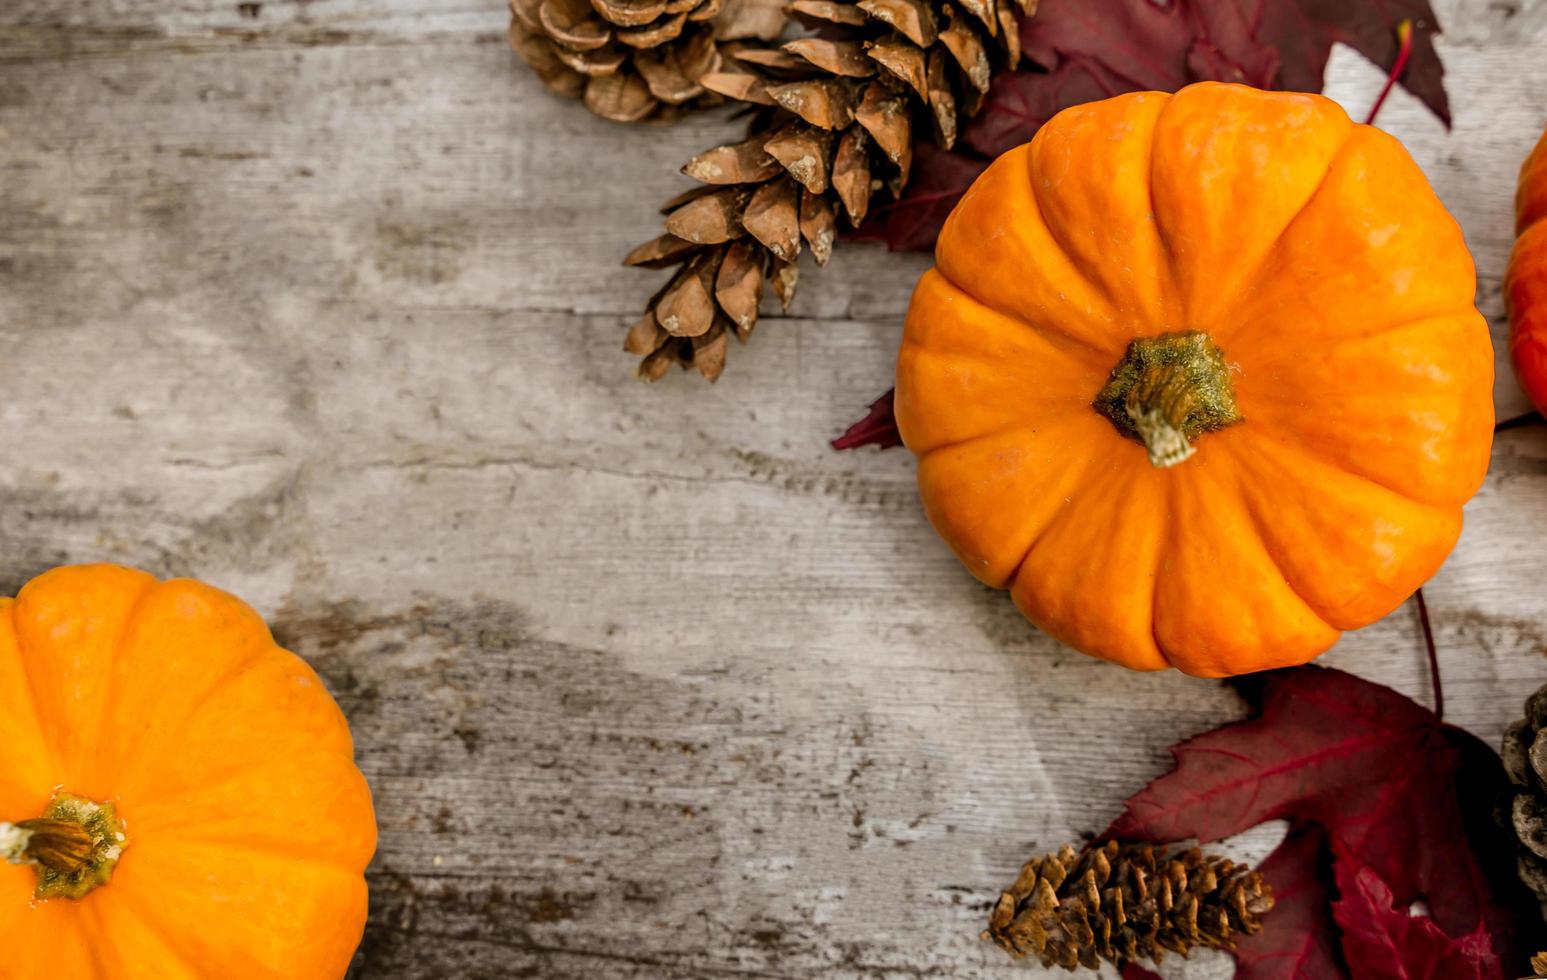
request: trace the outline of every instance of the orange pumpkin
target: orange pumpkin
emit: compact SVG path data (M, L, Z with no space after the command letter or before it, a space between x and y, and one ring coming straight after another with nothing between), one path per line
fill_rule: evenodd
M211 980L335 980L343 975L362 932L368 906L363 870L375 850L376 830L368 786L355 766L348 724L314 672L300 659L276 646L262 620L239 599L187 579L161 582L144 573L109 565L58 568L28 583L14 599L0 599L0 821L0 854L19 865L0 861L0 975L10 980Z
M1505 290L1511 325L1510 340L1512 362L1518 379L1533 403L1540 410L1547 410L1547 132L1522 166L1516 200L1517 240L1506 275Z
M1491 449L1493 360L1487 324L1474 307L1475 270L1458 228L1400 143L1320 97L1203 82L1173 94L1131 94L1066 110L984 172L952 213L910 305L897 371L896 415L905 442L918 457L920 490L929 519L971 572L990 586L1007 589L1026 616L1062 642L1129 667L1222 676L1306 662L1334 644L1341 630L1365 626L1394 609L1438 568L1459 537L1463 505L1483 480Z

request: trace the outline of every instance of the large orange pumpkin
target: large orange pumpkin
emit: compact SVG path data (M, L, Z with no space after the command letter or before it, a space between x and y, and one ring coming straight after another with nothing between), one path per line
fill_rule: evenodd
M348 724L314 672L300 659L276 646L262 620L238 599L194 581L166 581L118 566L100 565L59 568L28 583L14 599L0 599L0 821L0 855L29 866L0 862L0 975L9 980L238 980L338 980L360 939L368 906L363 871L375 849L376 831L368 786L355 766Z
M972 573L991 586L1009 589L1024 615L1070 646L1134 668L1228 675L1305 662L1331 646L1343 630L1364 626L1394 609L1441 565L1461 532L1462 506L1483 480L1491 449L1493 360L1487 324L1474 307L1475 271L1459 230L1400 143L1320 97L1204 82L1176 94L1132 94L1067 110L984 172L951 215L909 309L897 373L896 414L905 443L919 456L919 484L928 517Z
M1512 362L1521 385L1538 409L1547 410L1547 133L1545 133L1522 167L1516 196L1517 240L1506 275L1505 292L1511 323L1510 341Z

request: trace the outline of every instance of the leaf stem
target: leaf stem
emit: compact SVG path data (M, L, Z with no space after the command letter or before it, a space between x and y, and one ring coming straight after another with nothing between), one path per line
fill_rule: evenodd
M1434 703L1434 713L1437 720L1443 721L1444 713L1444 698L1436 643L1427 604L1421 587L1414 595L1418 609L1430 669Z
M1365 122L1366 125L1373 125L1385 102L1405 70L1412 55L1414 38L1412 20L1403 20L1398 24L1397 33L1400 45L1396 61Z

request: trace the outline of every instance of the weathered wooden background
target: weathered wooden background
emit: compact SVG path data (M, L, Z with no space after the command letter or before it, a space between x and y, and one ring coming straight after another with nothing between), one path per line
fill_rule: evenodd
M209 580L249 598L325 676L352 720L383 829L358 977L955 978L1033 975L976 938L989 901L1029 853L1104 827L1124 797L1167 767L1166 745L1240 714L1236 698L1213 682L1125 673L1055 646L962 572L920 517L906 453L833 455L824 443L888 384L901 313L924 258L846 246L825 272L808 271L792 317L770 316L716 388L678 374L652 390L631 381L620 328L658 281L616 261L657 227L651 205L682 185L676 166L737 127L719 116L661 129L610 125L545 94L505 48L499 0L4 0L0 14L0 578L7 590L56 563L105 558ZM1547 427L1505 434L1456 556L1428 589L1442 643L1450 717L1492 741L1547 672ZM1547 0L1450 0L1440 4L1457 126L1450 134L1399 93L1381 121L1409 144L1465 227L1481 268L1480 302L1503 337L1499 282L1510 241L1514 170L1547 119ZM1428 698L1414 615L1407 609L1343 642L1326 661ZM1329 91L1361 115L1381 81L1375 68L1340 50ZM1204 956L1170 977L1226 976L1224 961ZM1526 407L1506 373L1497 386L1501 418Z

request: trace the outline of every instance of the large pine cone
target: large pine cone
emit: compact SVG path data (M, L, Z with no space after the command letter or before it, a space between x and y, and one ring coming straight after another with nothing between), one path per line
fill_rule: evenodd
M773 40L783 31L786 19L782 0L510 0L512 20L507 37L512 47L529 64L552 92L581 98L594 114L616 121L666 120L691 108L721 101L698 82L723 64L721 45L748 39Z
M1525 704L1525 717L1506 730L1501 754L1505 768L1516 790L1504 820L1518 841L1518 875L1543 901L1547 901L1547 732L1547 685L1529 696Z
M694 368L712 382L723 372L730 333L745 342L756 323L765 279L787 310L799 279L798 254L807 247L818 265L827 263L842 219L857 228L874 205L898 197L910 176L916 145L924 140L949 149L956 137L959 123L983 105L993 71L1012 67L1020 60L1019 23L1037 9L1037 0L791 0L789 13L808 33L778 46L729 51L724 70L702 75L703 87L753 107L746 139L701 153L682 172L704 185L667 203L666 233L634 250L624 261L630 266L677 269L626 337L625 349L642 358L637 374L648 382L661 378L674 363Z
M1253 934L1261 928L1260 917L1274 905L1271 889L1258 872L1194 848L1172 852L1165 847L1142 843L1120 844L1114 841L1077 852L1071 847L1026 863L1013 886L999 897L984 935L1017 957L1033 955L1045 966L1098 968L1103 960L1118 965L1144 958L1159 964L1168 951L1185 956L1194 948L1232 949L1238 933Z

